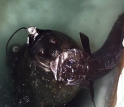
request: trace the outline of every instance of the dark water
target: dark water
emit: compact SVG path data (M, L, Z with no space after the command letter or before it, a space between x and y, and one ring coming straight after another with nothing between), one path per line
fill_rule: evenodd
M101 47L107 36L118 15L123 11L124 5L124 0L110 0L106 1L100 0L77 0L79 1L73 0L65 0L61 1L55 0L49 1L51 0L38 0L36 1L32 0L28 0L14 1L16 0L6 1L0 0L0 50L1 48L0 55L0 107L8 107L13 106L13 99L12 94L14 90L13 85L13 79L11 76L12 70L7 67L6 64L6 56L5 49L6 43L8 39L14 31L21 27L25 26L26 27L33 25L39 28L48 29L52 29L60 31L65 33L71 36L78 42L80 41L79 36L79 32L82 32L88 35L89 38L92 51L94 51ZM99 107L104 107L108 100L108 93L110 93L111 89L110 90L111 85L113 85L112 81L112 77L113 73L109 73L108 75L101 79L95 82L95 98L96 106ZM83 90L78 96L79 100L76 101L76 103L80 107L93 107L93 105L90 99L90 96L87 90ZM27 36L25 31L22 31L14 37L10 44L17 43L22 44L27 41L26 40Z

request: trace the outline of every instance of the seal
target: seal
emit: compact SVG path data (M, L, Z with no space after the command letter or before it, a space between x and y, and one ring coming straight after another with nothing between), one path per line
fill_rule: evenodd
M16 91L15 93L15 97L17 100L17 105L23 107L32 107L30 106L36 107L57 106L65 104L75 97L77 93L80 89L78 86L67 86L61 82L55 80L52 72L50 66L50 62L56 59L59 54L60 56L60 54L68 49L74 49L72 48L80 49L80 47L68 36L60 32L52 30L45 30L36 28L36 27L31 26L27 28L28 34L27 43L28 44L21 46L17 44L12 45L9 49L7 48L6 47L9 57L11 57L9 62L13 63L14 67L13 65L14 72L13 74L15 87Z
M13 63L15 63L14 67L14 80L16 92L15 93L15 98L18 106L25 107L44 107L59 106L65 104L75 97L78 91L83 87L89 89L91 94L91 98L95 106L94 98L93 81L104 76L118 65L120 59L122 54L124 45L123 38L124 40L124 14L121 14L115 23L107 39L101 48L95 52L91 53L89 42L89 38L84 34L80 32L81 43L82 41L83 50L69 37L61 32L56 31L52 30L47 30L39 29L33 26L26 28L21 28L12 35L7 43L7 47L6 48L8 56L10 51L10 62L14 59ZM10 40L16 32L21 29L26 29L28 32L27 44L21 47L20 45L14 45L8 49L8 44Z
M86 35L82 34L82 44L84 48L84 51L75 48L73 49L68 49L67 51L63 52L59 55L57 57L54 61L51 61L50 66L51 69L54 75L55 80L63 82L65 85L70 86L76 86L76 85L88 88L90 91L92 100L94 103L94 96L93 85L93 81L104 76L105 75L117 66L119 62L123 52L123 47L124 47L123 43L124 39L124 14L123 14L119 16L112 29L107 39L103 45L100 49L93 53L90 52L89 41L89 39L86 43ZM84 41L85 39L85 43ZM95 103L94 104L95 106Z

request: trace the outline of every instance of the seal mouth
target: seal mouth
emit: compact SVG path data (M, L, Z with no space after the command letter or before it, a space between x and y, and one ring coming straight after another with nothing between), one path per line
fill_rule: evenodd
M56 59L50 62L50 68L54 75L55 80L60 81L66 82L67 81L69 83L73 82L72 76L73 78L74 76L74 71L75 73L78 69L79 64L84 64L86 63L87 65L87 61L89 57L87 53L83 54L85 53L81 53L83 52L77 49L73 48L74 49L69 49L63 52L59 55L58 55ZM84 67L83 69L87 68L86 69L86 72L88 68L87 67L89 66L82 66Z

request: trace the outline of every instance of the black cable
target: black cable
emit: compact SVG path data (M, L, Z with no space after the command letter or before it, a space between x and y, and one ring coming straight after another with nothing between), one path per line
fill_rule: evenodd
M13 33L7 42L6 47L6 53L9 58L12 59L10 56L9 57L8 50L8 45L13 36L19 31L24 29L28 29L25 27L21 27L23 28L20 28ZM13 60L17 60L15 59L13 59Z

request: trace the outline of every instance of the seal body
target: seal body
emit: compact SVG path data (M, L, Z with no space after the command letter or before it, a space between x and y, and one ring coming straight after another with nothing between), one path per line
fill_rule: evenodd
M63 105L70 101L77 93L80 89L79 86L68 86L64 84L61 82L55 80L53 73L50 68L50 62L55 59L58 55L68 49L76 48L80 49L72 39L66 35L62 33L57 31L45 30L36 29L38 34L37 37L33 35L29 35L29 41L26 47L26 45L22 46L26 48L18 48L21 49L17 51L16 54L14 53L13 57L15 56L18 60L13 63L16 63L13 75L14 75L15 85L16 90L15 95L16 101L18 106L25 107L37 107L58 106ZM20 52L24 52L24 53L20 55ZM14 45L13 49L17 45Z
M16 74L18 81L17 85L15 85L20 87L17 89L24 91L18 96L23 96L20 98L28 97L29 99L29 101L28 103L26 101L22 99L26 106L29 102L30 105L34 104L34 106L38 107L45 106L45 107L49 105L49 106L65 104L69 101L76 95L79 90L79 87L75 86L67 86L61 82L59 82L55 81L53 74L50 72L44 72L44 70L38 69L35 64L31 59L24 59L19 65L17 71L18 69L18 73Z

